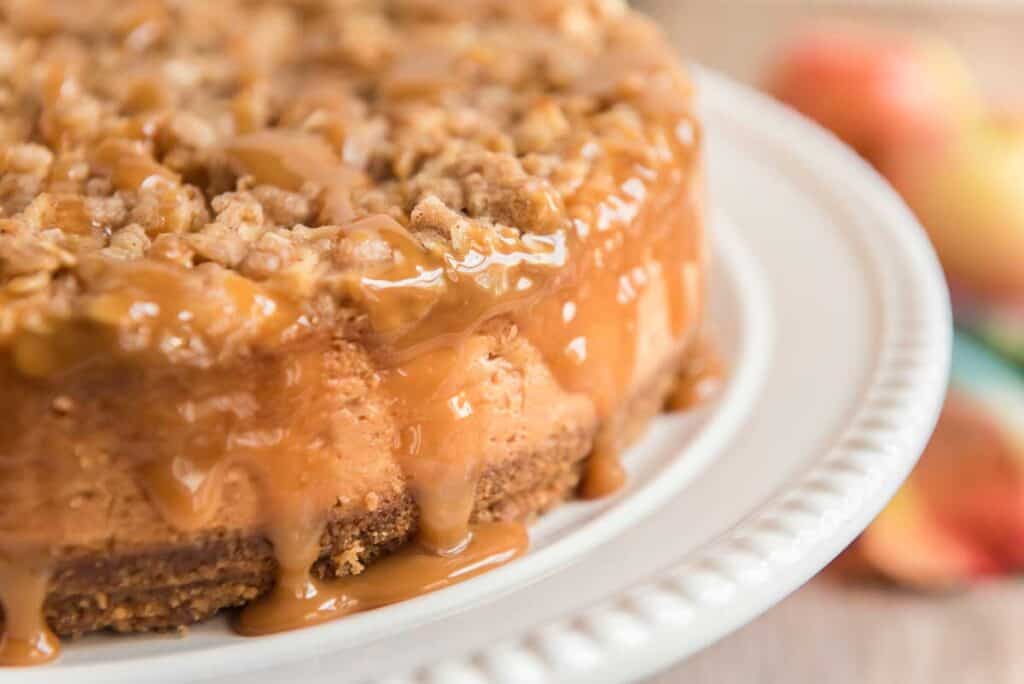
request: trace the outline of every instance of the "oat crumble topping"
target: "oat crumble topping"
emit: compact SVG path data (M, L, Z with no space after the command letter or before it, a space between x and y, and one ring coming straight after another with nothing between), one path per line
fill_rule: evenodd
M176 0L2 0L0 15L0 346L14 344L20 335L46 336L71 319L115 327L150 314L110 301L110 295L156 272L190 297L285 292L311 318L337 318L340 310L365 307L350 284L352 274L374 274L410 245L445 259L464 259L496 249L547 254L558 246L544 237L595 222L593 201L579 197L582 186L614 188L614 174L603 161L618 154L645 161L664 129L650 125L662 112L688 112L685 81L654 28L613 0L466 0L295 0L291 2ZM388 231L352 231L367 221ZM492 277L486 287L513 287ZM210 317L223 316L223 308L209 307ZM192 326L215 326L217 321L196 321ZM401 231L402 240L380 237Z

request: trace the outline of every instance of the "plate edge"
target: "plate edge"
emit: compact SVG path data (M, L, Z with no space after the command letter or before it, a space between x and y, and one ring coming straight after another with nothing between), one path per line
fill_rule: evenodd
M811 144L792 151L789 160L816 167L806 149L814 148L840 169L851 187L865 189L866 206L891 244L900 246L902 265L909 269L899 278L877 264L895 255L874 244L866 251L876 269L886 276L878 285L886 306L879 360L862 404L838 441L800 480L684 561L575 614L534 626L516 638L427 665L388 682L448 682L462 684L508 681L615 681L616 674L637 677L688 655L730 632L729 626L683 647L677 640L668 661L663 653L642 654L645 642L684 633L701 608L730 609L741 587L759 586L802 563L811 569L801 581L786 583L745 612L747 620L769 608L826 564L883 508L915 464L936 423L947 381L952 339L952 321L942 271L921 227L892 189L865 162L826 131L762 95L702 68L694 67L703 92L721 101L709 106L714 115L737 123L736 111L763 111L771 121L757 126L760 136L771 138L768 126L793 131ZM627 653L629 662L611 662Z

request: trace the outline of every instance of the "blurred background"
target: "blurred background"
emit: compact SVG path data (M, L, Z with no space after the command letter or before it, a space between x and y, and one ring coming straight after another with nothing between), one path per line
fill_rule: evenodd
M656 681L863 684L1015 684L1024 681L1024 649L1019 647L1018 627L1024 612L1024 474L1024 0L637 0L634 4L657 20L686 58L714 68L761 89L832 130L872 163L907 201L929 233L943 263L951 289L957 326L951 390L936 433L914 474L889 507L853 546L816 580L754 624L661 677Z

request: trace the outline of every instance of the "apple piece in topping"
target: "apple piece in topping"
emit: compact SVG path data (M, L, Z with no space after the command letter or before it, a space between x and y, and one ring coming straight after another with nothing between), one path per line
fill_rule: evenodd
M768 75L765 88L779 99L826 127L871 161L875 161L895 148L929 146L941 143L977 114L980 108L976 87L967 68L952 48L937 40L840 25L819 27L806 31L789 42Z
M968 128L950 144L922 153L908 151L890 155L879 167L916 213L928 231L951 281L977 296L1005 303L1024 302L1024 114L991 116Z

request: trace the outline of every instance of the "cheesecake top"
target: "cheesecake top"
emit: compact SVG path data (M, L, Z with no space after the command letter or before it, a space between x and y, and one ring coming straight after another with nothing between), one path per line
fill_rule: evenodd
M8 0L0 6L0 348L12 349L15 368L28 375L50 375L96 352L203 366L257 347L279 345L324 323L406 350L521 305L558 286L587 237L631 218L660 169L695 145L686 79L655 28L616 1L362 0L271 2Z

